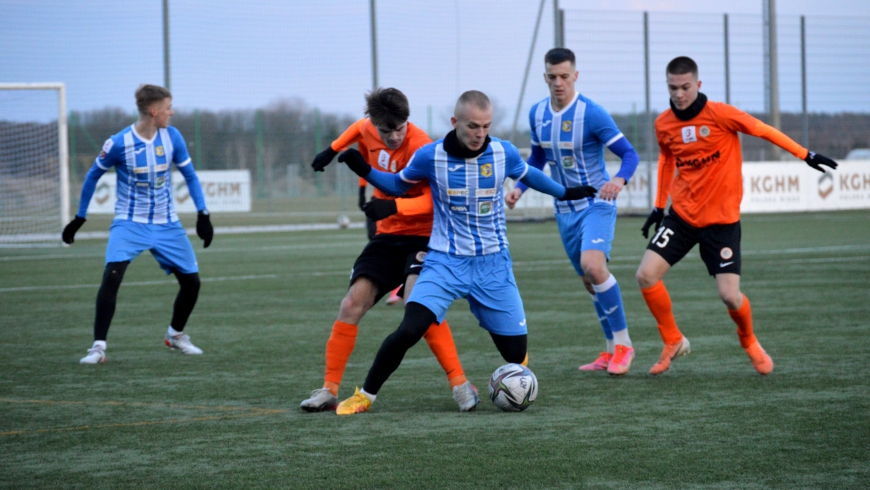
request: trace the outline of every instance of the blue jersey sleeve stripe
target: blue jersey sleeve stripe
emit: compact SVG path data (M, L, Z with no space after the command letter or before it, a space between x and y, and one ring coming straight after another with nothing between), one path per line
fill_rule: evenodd
M624 137L623 133L620 132L620 133L613 137L605 143L605 146L609 147L614 143L619 140L619 139Z
M192 160L191 158L187 158L187 159L180 163L177 163L176 166L178 168L184 167L192 162Z

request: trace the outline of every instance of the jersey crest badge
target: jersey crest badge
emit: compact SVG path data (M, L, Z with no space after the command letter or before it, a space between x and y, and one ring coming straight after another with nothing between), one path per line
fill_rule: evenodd
M164 156L165 152L163 146L158 146L155 148L155 152L156 156Z
M574 157L572 156L566 156L562 157L562 164L563 168L573 168L575 163Z
M682 128L681 132L682 134L683 143L691 143L697 141L696 131L695 126L687 126Z
M699 134L700 136L705 138L709 136L710 134L710 129L708 126L704 125L699 128Z
M482 164L480 167L480 173L482 177L488 177L492 176L493 171L492 170L492 164L490 163L485 163L487 164Z
M390 159L390 155L385 150L381 150L378 157L378 164L382 169L387 170L389 169Z
M105 159L109 151L110 151L114 144L113 140L110 138L111 139L107 139L102 148L102 150L99 157L101 159Z
M478 214L479 216L483 216L491 214L492 210L492 201L479 201Z
M572 120L562 121L562 131L565 132L570 132L572 128Z

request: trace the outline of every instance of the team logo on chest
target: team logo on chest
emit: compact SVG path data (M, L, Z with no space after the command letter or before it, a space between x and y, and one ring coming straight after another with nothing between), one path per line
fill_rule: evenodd
M491 163L485 163L487 164L482 164L480 167L480 173L482 177L488 177L492 176L493 172Z
M572 128L572 122L571 120L567 120L562 122L562 131L565 132L570 132Z
M709 136L710 134L710 129L708 126L704 125L699 128L699 134L700 136L705 138Z
M689 143L697 141L696 131L695 126L687 126L682 128L681 132L683 141L683 143Z
M492 201L482 201L478 203L478 215L483 216L488 215L492 213Z
M165 152L163 146L158 146L155 148L155 152L156 156L164 156Z
M563 168L573 168L575 165L575 160L573 156L563 156L562 159L562 164Z

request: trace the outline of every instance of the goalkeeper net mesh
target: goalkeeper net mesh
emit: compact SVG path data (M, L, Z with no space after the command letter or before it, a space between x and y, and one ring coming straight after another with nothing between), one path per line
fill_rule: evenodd
M69 215L65 144L66 138L64 93L61 85L28 85L0 84L0 247L59 246L62 227Z

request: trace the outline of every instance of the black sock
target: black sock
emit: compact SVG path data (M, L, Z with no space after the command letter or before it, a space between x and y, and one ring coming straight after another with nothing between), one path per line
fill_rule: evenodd
M125 271L130 262L126 261L123 262L113 262L106 264L102 281L96 300L96 312L94 326L94 339L104 341L107 339L107 334L115 311L117 294L124 276Z
M435 322L436 318L433 312L419 303L411 302L406 305L403 321L396 330L385 339L380 348L364 383L363 388L367 393L377 394L383 384L401 363L406 352L421 339L431 324Z
M193 309L197 301L200 287L200 281L198 273L186 274L175 272L180 288L174 304L172 319L170 324L175 331L182 332Z

